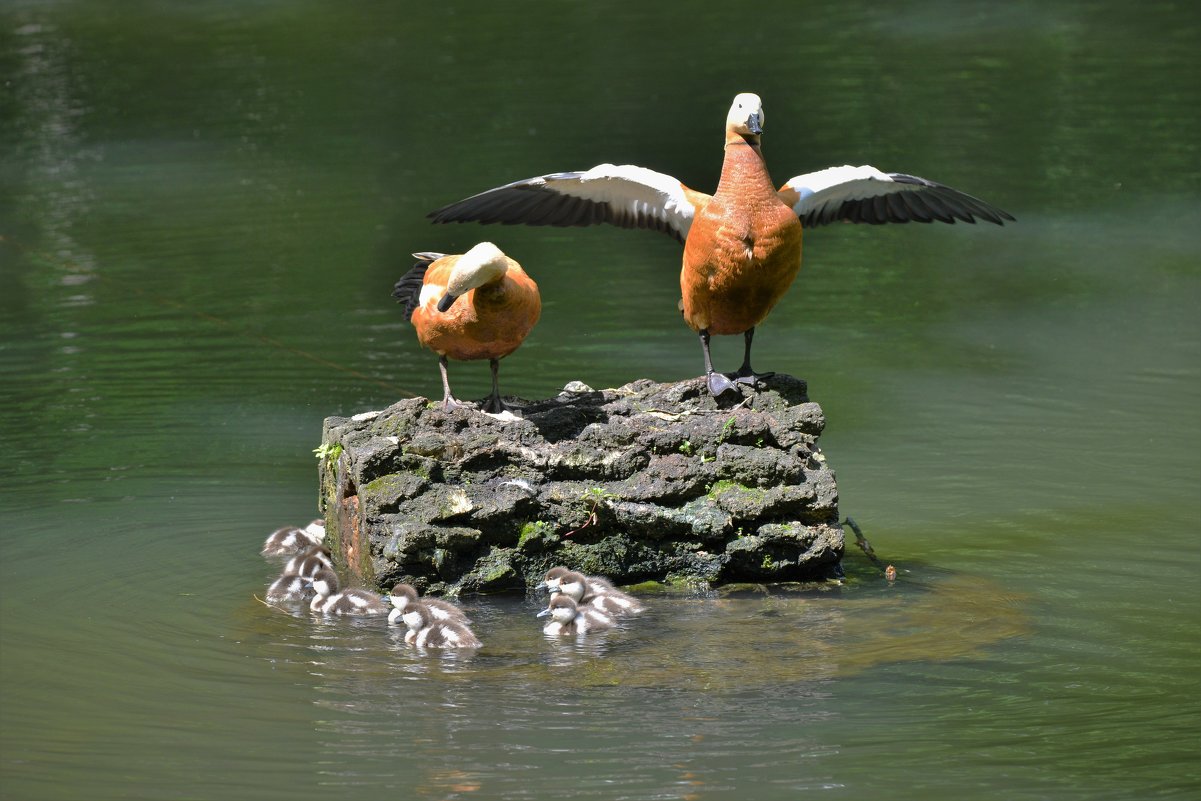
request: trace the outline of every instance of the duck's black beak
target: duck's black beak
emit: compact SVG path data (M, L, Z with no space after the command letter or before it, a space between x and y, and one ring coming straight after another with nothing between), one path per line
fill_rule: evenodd
M460 296L453 295L448 292L438 302L437 309L440 313L444 313L448 311L457 299Z
M748 130L755 135L761 135L763 131L762 127L761 116L757 113L749 115L747 122Z

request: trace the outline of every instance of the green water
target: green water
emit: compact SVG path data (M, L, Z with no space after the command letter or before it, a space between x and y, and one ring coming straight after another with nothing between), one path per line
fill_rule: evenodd
M0 783L3 799L613 798L1180 799L1201 796L1201 54L1201 15L1188 3L658 4L577 3L12 2L0 8L0 321ZM807 235L803 273L756 338L756 367L802 375L830 420L822 445L837 471L842 503L901 577L889 586L858 552L847 553L848 585L812 594L649 598L647 614L607 636L575 644L542 639L533 598L474 599L472 611L485 647L472 657L415 655L376 622L321 623L255 602L274 572L256 553L270 529L314 515L320 421L440 391L435 357L419 349L388 293L416 250L460 251L488 237L524 264L543 289L544 317L526 345L501 366L504 391L545 397L575 378L597 386L698 375L700 348L675 311L679 245L649 231L429 226L425 211L508 180L606 162L643 164L710 191L720 170L721 120L734 92L759 92L767 109L766 155L776 181L834 164L865 163L947 182L1015 213L1015 226L824 227ZM451 377L461 398L487 393L487 366L456 365ZM737 364L741 342L715 341L719 369Z

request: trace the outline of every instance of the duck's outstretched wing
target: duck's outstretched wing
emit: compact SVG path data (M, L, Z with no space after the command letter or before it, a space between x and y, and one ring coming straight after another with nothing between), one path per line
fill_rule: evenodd
M474 221L492 223L564 226L582 226L605 222L627 228L642 228L665 232L683 243L699 206L707 202L710 196L687 188L673 177L638 166L603 164L586 171L557 173L526 179L488 190L431 212L428 217L438 223Z
M786 182L779 191L781 199L792 208L806 228L841 221L872 224L918 222L974 223L978 219L1001 225L1007 220L1015 221L1012 215L986 202L947 186L920 177L899 173L885 173L866 165L857 167L846 165L797 176Z

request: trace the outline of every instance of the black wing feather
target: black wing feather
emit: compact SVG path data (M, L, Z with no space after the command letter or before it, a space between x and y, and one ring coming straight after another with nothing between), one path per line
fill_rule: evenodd
M1000 225L1015 219L1012 215L975 197L930 180L902 173L889 173L889 177L899 186L889 193L858 199L832 200L811 210L802 217L802 223L807 227L814 227L838 221L873 224L918 222L929 223L936 221L952 224L958 221L974 223L979 219Z
M429 266L445 254L426 252L413 254L418 260L415 265L396 282L391 296L404 305L404 316L406 321L410 321L413 313L420 303L420 296L424 283L424 278Z

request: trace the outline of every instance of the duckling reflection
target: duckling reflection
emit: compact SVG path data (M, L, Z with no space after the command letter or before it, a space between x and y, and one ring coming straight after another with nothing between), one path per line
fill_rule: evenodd
M303 528L292 526L281 527L267 537L261 550L262 557L270 558L291 557L323 542L325 535L325 523L323 519L315 519Z
M418 602L423 603L427 608L435 621L452 621L465 625L471 622L462 609L450 602L434 598L421 598L414 587L406 583L398 583L392 588L389 598L393 608L389 613L388 622L395 625L401 623L405 611Z
M331 569L322 569L313 577L312 584L316 594L310 605L311 611L326 615L368 616L385 615L389 608L378 595L361 589L353 588L338 591L339 583L336 575Z
M569 571L560 575L557 590L572 598L578 605L592 607L611 616L640 613L646 608L632 596L617 589L605 578L588 576L575 571Z
M545 635L552 636L571 636L610 629L616 624L611 617L595 607L579 607L571 597L561 592L553 595L546 609L539 612L536 617L549 616L553 619L542 628Z
M437 620L426 603L416 601L408 604L401 617L409 629L405 637L405 642L418 647L439 648L479 648L482 644L466 624L451 619Z

